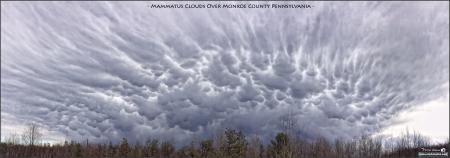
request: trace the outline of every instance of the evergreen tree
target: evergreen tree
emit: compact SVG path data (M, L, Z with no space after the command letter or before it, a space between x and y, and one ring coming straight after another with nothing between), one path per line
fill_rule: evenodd
M119 150L119 156L127 156L130 150L130 148L126 138L123 138L123 139L120 145Z
M285 158L290 156L290 151L291 153L289 146L289 141L288 136L284 133L278 133L275 138L276 139L271 141L270 152L270 156L275 157L280 157Z
M200 143L201 156L204 157L213 157L214 155L213 141L211 140L205 140Z
M233 157L244 157L247 149L248 144L242 132L240 130L239 132L235 130L227 129L225 132L225 137L226 141L221 148L224 150L226 155L224 156Z

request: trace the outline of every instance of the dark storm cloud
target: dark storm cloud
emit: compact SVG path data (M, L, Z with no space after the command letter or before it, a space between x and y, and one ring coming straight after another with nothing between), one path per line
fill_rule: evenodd
M134 141L144 138L157 138L187 141L195 137L212 136L215 132L224 128L237 128L248 134L257 134L267 139L282 129L280 122L288 116L295 120L296 132L304 137L349 138L372 134L391 124L391 119L400 112L422 102L438 97L448 91L449 43L448 3L365 3L361 2L341 3L315 3L313 9L228 9L148 9L146 3L70 2L2 2L1 49L1 92L2 116L2 123L15 122L37 122L51 130L59 132L72 139L79 140L88 138L95 141L116 140L126 137Z

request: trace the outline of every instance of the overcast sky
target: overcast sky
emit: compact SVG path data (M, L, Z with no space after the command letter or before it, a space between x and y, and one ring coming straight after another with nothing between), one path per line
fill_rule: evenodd
M448 112L440 113L435 111L448 110L449 72L449 2L301 2L313 5L311 9L149 9L146 5L159 2L2 2L1 11L1 125L2 139L13 132L20 133L26 123L36 122L45 130L44 138L49 141L61 141L65 139L103 142L109 140L118 141L124 136L133 142L145 138L155 138L178 142L187 142L193 139L211 137L225 128L241 129L246 135L258 135L265 140L271 139L278 132L282 130L281 121L289 115L295 121L295 133L305 139L313 139L318 137L350 139L365 135L400 132L415 123L414 129L432 136L440 132L438 139L448 138ZM425 127L407 115L421 113L425 121L447 120L441 127Z

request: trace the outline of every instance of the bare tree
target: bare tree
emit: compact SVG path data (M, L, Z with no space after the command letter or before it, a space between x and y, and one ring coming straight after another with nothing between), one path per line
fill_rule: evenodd
M335 148L334 146L335 153L335 157L340 158L345 157L345 153L344 142L342 140L338 139L336 139L334 144Z
M14 133L9 136L10 137L5 138L7 143L14 144L19 144L20 142L20 136L16 133Z
M73 141L70 142L66 141L62 144L55 144L51 145L47 143L37 146L32 146L24 143L14 144L14 136L5 139L10 142L0 142L0 157L31 157L35 158L62 157L139 157L162 158L205 158L220 157L229 158L234 157L257 158L322 157L351 158L368 157L366 158L385 157L416 157L419 147L440 149L448 147L448 139L446 143L433 144L428 138L417 133L411 133L407 132L399 138L385 137L372 137L368 136L358 137L350 140L340 139L336 139L334 144L322 137L310 141L299 139L291 139L284 133L278 134L266 147L255 134L248 140L241 132L228 129L215 140L209 139L202 141L199 144L193 141L189 144L178 149L168 142L158 143L159 139L154 139L147 142L144 147L137 142L132 148L125 139L119 144L97 144L88 142L84 143Z
M255 135L250 138L250 139L247 152L247 157L252 158L259 158L263 157L263 152L264 148L262 143L261 142L260 138L257 136Z
M42 137L42 134L38 125L34 123L32 123L28 125L28 126L25 130L22 135L22 139L24 144L29 144L27 145L33 146L38 143L39 143Z
M161 155L164 157L171 157L175 150L175 148L170 142L166 141L164 142L162 142L161 147Z

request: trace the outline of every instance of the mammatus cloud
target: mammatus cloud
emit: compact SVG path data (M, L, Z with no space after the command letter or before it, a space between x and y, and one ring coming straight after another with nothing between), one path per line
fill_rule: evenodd
M148 9L147 2L130 3L108 2L2 2L1 19L1 87L2 125L11 122L36 122L48 129L61 133L71 139L78 140L90 139L94 141L119 140L124 136L133 141L145 138L172 139L182 143L195 138L210 137L218 130L225 128L237 128L248 134L255 134L267 139L282 129L280 121L288 116L294 119L297 134L307 138L322 136L330 139L339 138L349 139L355 137L372 134L392 124L391 120L401 111L445 94L448 90L449 58L448 2L424 3L382 2L311 3L314 7L310 9Z

